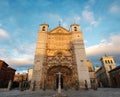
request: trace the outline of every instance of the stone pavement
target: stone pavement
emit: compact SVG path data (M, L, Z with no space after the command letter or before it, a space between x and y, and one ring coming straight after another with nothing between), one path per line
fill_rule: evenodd
M68 91L62 90L67 96L68 97L120 97L120 88L100 88L96 91L97 90L88 89L90 90L81 90L77 91L70 89L72 90L66 90ZM20 92L22 91L16 90L13 90L9 91L0 91L0 97L53 97L51 96L57 93L58 92L53 90L49 90L43 91L44 90L33 91L27 90Z

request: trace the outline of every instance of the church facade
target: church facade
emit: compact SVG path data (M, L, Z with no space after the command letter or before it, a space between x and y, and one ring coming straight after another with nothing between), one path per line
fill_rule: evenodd
M32 80L31 87L33 83L36 89L42 89L46 88L47 89L51 89L58 88L58 72L61 72L61 87L64 88L73 88L77 85L80 88L85 88L85 84L87 84L89 88L90 86L90 81L89 74L86 57L83 39L81 29L80 31L80 26L77 24L73 24L70 26L70 30L68 30L59 25L59 26L52 30L48 31L49 25L47 24L41 24L38 32L38 36L37 40L36 47L34 62L33 73Z

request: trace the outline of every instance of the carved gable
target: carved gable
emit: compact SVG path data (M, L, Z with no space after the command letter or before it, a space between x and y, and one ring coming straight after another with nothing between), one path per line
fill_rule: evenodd
M50 31L51 35L52 33L56 34L54 33L59 34L65 34L70 33L68 30L62 27L58 27Z

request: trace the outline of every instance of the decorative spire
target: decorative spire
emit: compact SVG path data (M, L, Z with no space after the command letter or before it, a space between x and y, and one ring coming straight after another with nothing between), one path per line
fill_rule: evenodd
M59 26L61 26L61 21L59 21Z

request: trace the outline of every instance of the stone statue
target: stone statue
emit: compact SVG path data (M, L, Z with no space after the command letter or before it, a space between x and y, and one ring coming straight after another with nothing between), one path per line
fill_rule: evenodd
M88 90L88 85L86 79L85 82L85 89Z

